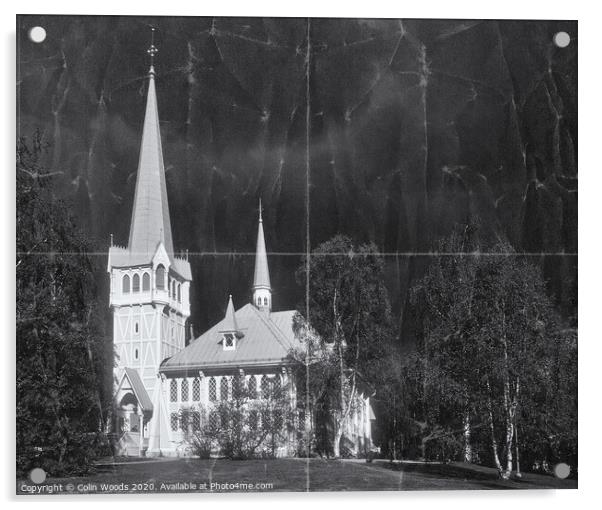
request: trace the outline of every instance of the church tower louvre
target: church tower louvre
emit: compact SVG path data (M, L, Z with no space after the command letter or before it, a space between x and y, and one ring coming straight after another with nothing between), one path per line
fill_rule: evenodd
M175 255L173 244L161 140L153 58L157 51L153 44L149 50L151 63L148 75L148 87L129 237L127 246L116 246L111 240L107 270L110 275L110 303L113 313L113 339L116 356L115 379L118 386L126 374L129 379L138 377L148 395L152 395L156 385L158 371L162 361L185 348L186 321L190 314L189 291L192 278L189 260ZM138 396L139 403L145 399Z
M270 280L266 248L263 225L261 199L259 200L259 216L254 273L253 285L252 289L253 293L253 303L260 311L270 312L272 308L272 292Z

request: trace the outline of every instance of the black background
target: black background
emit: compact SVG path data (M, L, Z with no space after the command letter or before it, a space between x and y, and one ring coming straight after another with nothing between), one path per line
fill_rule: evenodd
M127 244L145 101L150 25L157 27L157 88L172 227L176 251L188 249L193 270L192 319L197 335L223 315L230 292L237 308L248 301L253 269L255 247L258 197L262 196L275 309L295 308L304 290L293 276L306 248L306 136L309 127L309 225L311 249L337 233L346 233L359 242L372 241L386 254L386 275L396 316L402 321L407 290L429 260L424 254L457 223L477 215L490 239L508 239L517 252L544 253L531 259L542 266L552 292L565 315L576 320L577 252L577 22L557 21L401 20L313 19L306 19L162 17L24 16L18 17L18 133L28 137L39 127L51 146L45 161L47 169L58 173L56 192L69 201L83 229L95 242L104 265L111 232L117 244ZM47 41L36 45L27 39L28 29L37 24L46 28ZM562 49L553 45L553 35L562 29L571 35L571 45ZM98 277L108 305L108 278L105 272ZM309 45L310 63L308 84L306 60Z

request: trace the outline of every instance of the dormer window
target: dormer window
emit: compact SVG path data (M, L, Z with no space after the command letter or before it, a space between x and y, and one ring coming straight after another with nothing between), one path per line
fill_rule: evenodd
M236 337L234 333L225 333L223 336L223 349L226 350L235 350Z

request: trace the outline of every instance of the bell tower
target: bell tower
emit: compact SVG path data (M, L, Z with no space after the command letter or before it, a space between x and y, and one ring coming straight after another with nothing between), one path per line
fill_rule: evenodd
M148 86L134 200L127 246L116 246L111 240L107 270L110 276L110 305L113 312L113 341L116 354L116 366L113 372L118 382L126 371L135 370L148 394L152 394L161 362L184 348L186 321L190 314L189 291L192 278L188 259L174 255L174 251L167 195L156 92L154 59L157 49L152 43L148 51L151 61L148 76Z

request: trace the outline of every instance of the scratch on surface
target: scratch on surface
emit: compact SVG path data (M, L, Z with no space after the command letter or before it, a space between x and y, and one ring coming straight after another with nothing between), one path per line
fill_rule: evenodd
M306 239L305 268L306 282L305 280L306 293L305 297L306 305L305 316L308 323L310 322L309 298L310 270L310 255L311 257L310 244L310 131L311 113L310 90L311 52L311 18L307 18L307 40L306 63ZM309 371L306 371L306 409L310 409L309 390ZM308 454L307 461L306 484L306 491L310 492L310 460ZM305 360L306 366L309 364L309 358L310 354L307 347ZM310 444L309 437L307 437L307 444Z

